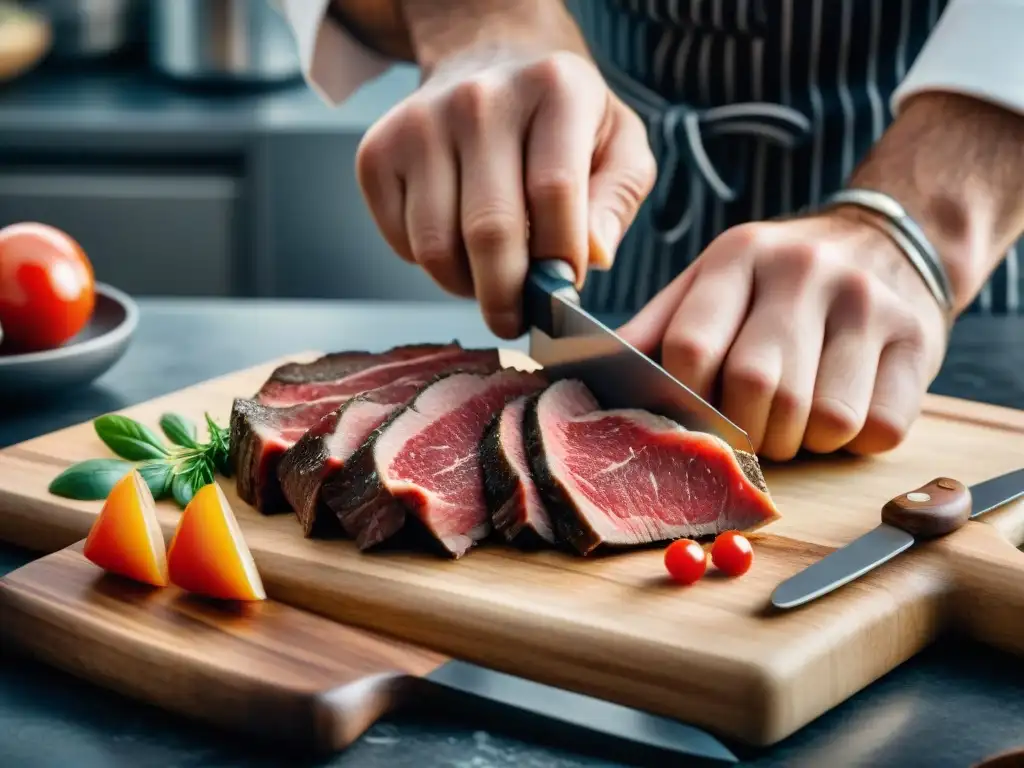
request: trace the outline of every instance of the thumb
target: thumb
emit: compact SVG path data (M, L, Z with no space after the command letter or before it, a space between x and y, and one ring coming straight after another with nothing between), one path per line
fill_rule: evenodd
M641 205L653 187L657 172L656 163L648 142L646 129L640 118L612 96L612 116L608 135L595 149L591 174L589 197L590 261L596 268L607 270L612 266L615 253L623 236L635 218Z

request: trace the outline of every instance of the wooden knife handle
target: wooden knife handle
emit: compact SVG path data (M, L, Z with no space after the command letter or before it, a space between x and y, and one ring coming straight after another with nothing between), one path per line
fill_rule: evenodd
M422 677L448 660L445 656L337 623L273 601L227 606L188 595L175 587L153 588L103 573L80 554L81 543L29 563L0 580L0 643L111 690L208 723L308 751L328 752L346 748L382 715L418 696Z
M882 510L882 522L906 531L916 537L924 539L945 535L962 527L970 517L972 501L969 489L957 480L944 477L939 477L918 488L895 497L885 504Z

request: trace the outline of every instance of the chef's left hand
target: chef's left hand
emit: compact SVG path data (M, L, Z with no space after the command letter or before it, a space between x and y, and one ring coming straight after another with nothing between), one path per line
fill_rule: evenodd
M901 251L858 210L840 208L812 217L740 225L720 235L703 254L619 331L648 355L660 351L664 367L708 400L717 401L724 414L747 432L757 453L770 459L787 461L801 449L823 453L844 449L864 454L888 450L900 443L919 412L923 395L941 366L947 343L946 323L938 304Z

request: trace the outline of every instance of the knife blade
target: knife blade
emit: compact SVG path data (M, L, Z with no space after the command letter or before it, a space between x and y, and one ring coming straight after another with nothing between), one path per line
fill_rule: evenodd
M771 597L772 604L779 609L789 609L805 604L833 591L889 561L919 541L947 534L959 528L969 519L975 518L1024 496L1024 469L1017 469L978 483L968 488L950 478L937 478L924 486L896 497L883 506L883 522L869 532L804 569L778 585Z
M582 308L575 286L572 267L562 260L538 260L531 263L524 291L524 310L526 321L530 326L529 354L552 380L576 378L584 382L605 408L640 408L671 418L686 428L716 435L736 450L754 453L748 435L701 397Z
M615 749L636 757L641 749L653 759L684 755L716 763L735 763L739 760L724 744L710 734L696 727L596 698L553 687L458 660L452 660L427 675L426 679L461 696L470 696L476 703L474 711L480 712L480 706L497 705L502 723L506 723L510 711L537 717L536 726L556 725L559 739L570 734L593 749L596 739L601 739L600 750Z

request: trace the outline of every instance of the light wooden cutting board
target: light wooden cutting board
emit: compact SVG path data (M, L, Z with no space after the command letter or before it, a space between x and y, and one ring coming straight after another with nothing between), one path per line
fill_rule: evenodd
M709 576L689 589L666 582L660 550L583 559L556 552L521 553L504 545L483 546L454 562L414 553L360 554L349 542L305 540L292 515L263 517L236 499L232 481L220 481L234 506L271 598L349 623L381 631L492 668L684 720L747 743L765 745L780 740L912 656L944 629L955 628L1011 651L1024 650L1024 555L1014 548L1024 540L1024 503L1017 502L939 541L915 549L830 596L787 614L769 611L769 596L778 582L876 525L883 502L943 474L969 484L1024 465L1024 412L931 396L911 435L898 450L869 460L838 456L764 468L768 484L783 517L755 536L755 566L740 580ZM86 423L0 451L0 539L43 551L56 551L84 538L101 504L73 502L48 495L47 483L70 463L109 453ZM199 420L205 410L226 425L233 397L251 395L281 359L126 409L127 414L154 427L162 412L175 411ZM169 538L180 512L171 502L161 504L161 521ZM534 368L520 353L508 352L505 363ZM310 352L287 359L312 359Z

